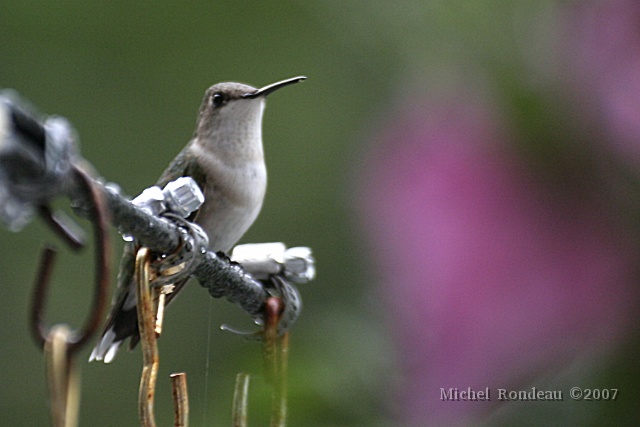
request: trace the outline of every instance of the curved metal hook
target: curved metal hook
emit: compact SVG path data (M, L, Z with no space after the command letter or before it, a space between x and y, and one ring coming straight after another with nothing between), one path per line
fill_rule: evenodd
M48 204L43 204L39 206L38 211L41 217L58 236L73 250L79 250L85 247L85 243L83 238L84 236L74 229L78 227L76 224L68 221L58 213L54 213Z
M77 165L73 165L73 174L77 178L81 190L90 201L93 211L93 227L95 242L95 277L94 294L91 311L80 333L75 333L74 339L69 343L68 351L70 356L76 352L94 335L101 323L107 304L109 279L108 275L109 269L109 242L107 232L107 211L102 195L93 183L92 178ZM47 340L50 328L44 322L44 305L48 290L55 257L55 250L51 247L46 247L43 252L38 275L34 287L34 293L31 308L30 321L32 332L37 343L43 348Z

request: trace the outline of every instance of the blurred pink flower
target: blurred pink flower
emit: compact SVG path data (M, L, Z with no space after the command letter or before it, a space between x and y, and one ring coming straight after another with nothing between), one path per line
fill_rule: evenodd
M637 0L611 0L603 1L572 2L566 5L564 19L565 42L563 47L568 69L566 74L585 107L596 121L605 130L604 141L623 161L630 161L634 167L640 166L640 5Z
M480 420L498 407L494 393L492 402L441 402L440 388L503 388L520 389L536 385L535 379L565 367L576 357L592 351L593 359L612 350L610 346L625 333L635 296L631 280L637 253L630 239L602 200L594 195L567 189L561 192L536 176L532 169L508 144L509 136L491 105L466 94L433 107L415 106L398 113L378 140L363 173L361 207L376 263L380 266L381 292L387 308L405 379L396 401L404 422L414 425L449 425Z

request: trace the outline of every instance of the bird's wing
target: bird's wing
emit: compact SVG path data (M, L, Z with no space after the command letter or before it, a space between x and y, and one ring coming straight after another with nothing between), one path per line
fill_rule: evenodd
M206 176L199 165L191 161L185 170L185 176L190 176L196 183L204 194L206 194L205 188L206 184ZM185 279L175 283L173 292L167 294L165 304L168 305L177 295L184 286L185 286L189 279ZM196 210L187 218L189 221L197 223L198 215L201 210Z
M118 286L113 300L112 307L105 328L99 341L91 353L90 361L96 360L108 363L112 360L124 340L131 336L130 349L139 341L139 334L137 321L136 296L135 282L133 277L135 268L135 245L129 242L125 244L118 277Z
M136 294L134 277L135 263L135 245L131 243L125 243L118 278L118 285L109 316L104 330L99 342L95 347L89 360L103 360L106 364L111 361L124 341L130 336L129 349L133 349L140 339L137 319ZM188 163L187 147L178 154L161 176L157 182L158 186L163 187L168 183L182 176L191 176L203 191L206 184L205 174L201 170L194 162ZM166 304L171 302L189 279L175 283L174 291L167 295ZM188 219L194 222L197 218L197 210Z

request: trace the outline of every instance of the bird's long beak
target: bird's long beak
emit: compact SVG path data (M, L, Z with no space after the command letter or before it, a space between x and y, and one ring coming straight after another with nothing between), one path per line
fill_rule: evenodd
M291 78L271 84L256 90L255 92L245 94L241 97L246 98L254 98L262 96L266 96L271 93L283 87L300 82L306 79L306 76L300 76Z

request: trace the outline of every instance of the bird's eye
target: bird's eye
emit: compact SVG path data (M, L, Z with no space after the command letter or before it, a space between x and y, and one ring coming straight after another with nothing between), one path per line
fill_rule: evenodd
M226 102L226 98L223 93L217 92L212 95L211 100L211 104L215 107L219 107L225 103Z

